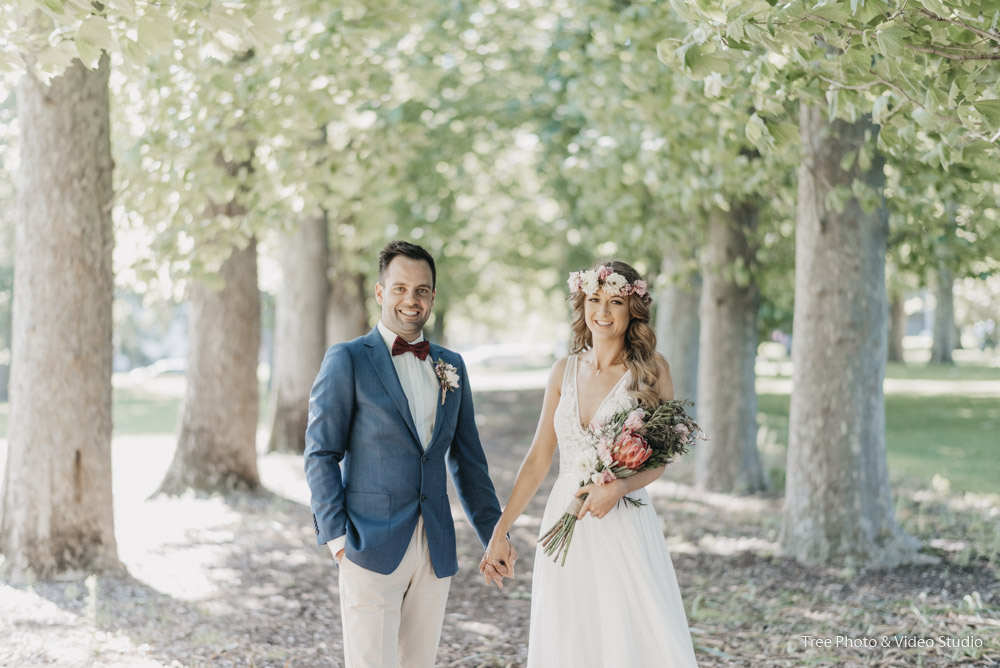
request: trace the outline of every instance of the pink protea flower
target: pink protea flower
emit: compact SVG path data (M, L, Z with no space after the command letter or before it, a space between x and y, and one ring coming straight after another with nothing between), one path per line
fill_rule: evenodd
M627 417L623 426L626 431L635 432L643 427L645 414L644 410L640 408L635 408Z
M594 484L603 485L614 481L617 477L609 470L605 470L600 472L594 473L591 479Z
M638 470L652 454L652 450L641 436L633 434L629 434L623 436L616 444L612 454L614 460L618 465L623 466L632 470Z
M599 280L603 282L606 279L612 274L614 270L611 266L607 265L603 265L598 268L597 272Z
M633 292L637 295L641 297L645 295L647 291L647 284L644 280L638 279L632 283Z

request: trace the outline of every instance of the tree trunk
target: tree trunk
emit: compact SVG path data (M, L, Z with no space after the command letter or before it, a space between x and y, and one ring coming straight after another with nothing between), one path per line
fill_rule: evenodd
M111 202L113 194L109 120L109 60L105 54L96 70L88 70L77 60L47 88L31 76L24 76L18 87L18 109L21 122L21 160L15 236L16 249L9 449L3 487L0 544L13 578L48 577L61 572L120 570L113 524L111 464L112 405L112 302L113 298Z
M427 333L424 337L440 345L446 345L446 335L445 331L447 311L446 307L442 304L437 304L434 309L433 321L433 325Z
M661 274L668 277L669 283L658 291L656 302L656 325L657 348L669 364L676 398L697 399L700 321L698 312L703 280L699 272L687 273L681 269L682 259L674 247L665 248L661 268ZM693 410L697 413L700 406L696 405Z
M756 254L750 240L757 226L758 218L757 206L740 204L729 215L715 214L710 222L707 246L703 251L702 273L704 282L700 305L701 332L698 388L699 422L709 439L696 447L696 478L698 487L711 491L730 493L750 493L768 488L768 482L757 447L755 372L754 366L757 346L757 318L761 295L751 276Z
M904 349L903 345L906 327L905 299L901 291L892 290L889 306L888 361L900 363L904 362Z
M327 222L324 215L301 223L295 234L284 237L282 249L282 282L277 299L275 334L275 362L271 385L271 428L268 451L303 452L310 391L324 357L326 346L326 311L329 283L327 276L328 258Z
M367 288L365 277L361 274L339 266L336 252L331 252L331 259L333 271L327 304L326 321L326 341L327 347L336 343L352 340L367 333L370 329L367 307L367 298L375 293Z
M168 494L179 494L190 488L203 492L226 491L255 488L259 485L255 443L258 409L257 361L260 342L260 300L257 283L256 244L252 239L246 248L233 250L219 272L226 286L220 290L213 290L197 281L191 287L191 321L186 394L182 410L180 434L173 460L159 491Z
M934 291L936 304L934 309L933 336L930 364L953 364L952 352L955 348L954 295L954 273L944 260L939 259L937 271L935 275Z
M884 186L883 159L877 155L865 173L856 165L848 172L840 168L844 155L874 140L875 127L864 120L852 124L837 120L830 123L822 109L803 106L800 113L800 130L803 147L799 177L793 358L793 391L791 399L786 493L780 551L806 564L863 567L889 567L912 559L916 545L896 524L886 462L883 383L887 342L887 301L884 272L888 224L884 204L873 213L865 213L856 198L850 197L840 210L827 210L828 193L836 187L849 189L856 177L881 195Z

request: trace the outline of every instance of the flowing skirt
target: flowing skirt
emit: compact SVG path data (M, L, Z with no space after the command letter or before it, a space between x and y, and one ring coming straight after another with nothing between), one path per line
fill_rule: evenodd
M589 515L577 523L564 567L554 562L538 544L534 564L527 668L668 668L697 666L686 616L668 548L647 492L643 489L629 494L646 505L637 508L621 503L600 520ZM544 513L540 534L544 534L563 514L579 484L573 475L560 475L552 488Z

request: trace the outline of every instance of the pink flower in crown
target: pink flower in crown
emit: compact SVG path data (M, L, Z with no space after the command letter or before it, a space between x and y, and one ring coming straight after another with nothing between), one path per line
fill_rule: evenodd
M647 284L644 280L638 279L632 283L632 291L637 295L641 297L645 295L647 291Z
M603 282L612 274L614 270L611 266L607 265L602 265L597 271L598 279Z
M581 277L580 272L572 272L569 276L568 281L567 281L570 293L574 293L582 288L582 281Z
M636 432L643 427L645 414L644 410L640 408L636 408L628 415L623 425L625 430L632 432Z
M598 485L603 485L612 482L618 478L609 470L605 470L593 474L591 478L592 482Z

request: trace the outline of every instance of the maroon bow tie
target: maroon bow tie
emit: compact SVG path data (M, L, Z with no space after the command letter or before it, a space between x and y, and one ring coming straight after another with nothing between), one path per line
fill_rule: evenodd
M392 347L392 356L400 355L409 352L415 354L420 360L425 361L429 354L430 348L429 342L426 340L414 344L408 343L397 335Z

